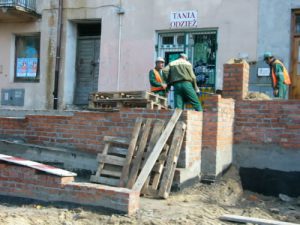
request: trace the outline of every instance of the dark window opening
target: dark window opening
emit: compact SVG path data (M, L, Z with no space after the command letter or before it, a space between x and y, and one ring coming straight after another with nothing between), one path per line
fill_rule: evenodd
M185 41L185 36L183 35L181 35L177 37L177 44L180 45L184 45Z
M83 24L78 24L78 35L79 37L92 36L100 36L101 34L101 24L99 23L93 23L89 24L85 23L81 23Z
M172 36L164 36L166 37L162 37L162 44L165 45L173 45L174 43L174 37Z
M299 35L300 31L300 15L297 15L296 18L296 25L295 30L296 28L296 33L298 33Z

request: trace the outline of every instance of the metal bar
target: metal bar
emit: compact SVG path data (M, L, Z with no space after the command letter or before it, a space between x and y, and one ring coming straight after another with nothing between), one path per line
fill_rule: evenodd
M0 0L0 7L22 7L26 10L30 10L35 11L36 9L36 0Z

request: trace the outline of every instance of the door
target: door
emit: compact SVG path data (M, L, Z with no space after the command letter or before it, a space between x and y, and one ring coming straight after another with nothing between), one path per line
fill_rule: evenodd
M289 95L290 99L300 99L300 10L295 10L294 12L293 10L292 23L292 47L291 68L291 75L290 73L292 83L290 87L290 91Z
M99 67L100 43L100 37L78 37L77 49L76 72L76 83L74 101L74 105L88 105L88 98L90 93L97 91L98 87Z
M294 53L292 59L292 64L291 77L292 81L290 97L292 99L300 99L300 38L295 38L294 41L294 45L293 49Z

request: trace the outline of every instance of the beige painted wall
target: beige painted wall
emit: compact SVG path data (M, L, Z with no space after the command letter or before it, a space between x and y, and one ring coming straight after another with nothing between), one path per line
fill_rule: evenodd
M37 12L43 16L39 19L33 22L5 23L0 23L0 43L1 47L0 56L0 65L3 69L0 72L1 83L0 81L0 89L14 89L18 88L25 89L24 107L1 106L2 109L38 109L40 110L52 108L53 97L52 93L53 91L54 69L56 38L56 30L57 18L55 1L37 0ZM37 33L39 31L41 35L40 54L40 81L36 83L18 82L14 82L15 54L15 36L33 33Z
M75 84L76 32L76 22L83 20L101 20L102 28L100 51L100 62L98 90L103 91L130 90L149 90L148 72L153 66L156 55L155 48L157 36L157 31L169 31L169 14L173 11L198 10L198 29L213 28L218 28L217 78L217 88L222 88L222 66L229 59L236 56L241 52L249 53L249 59L254 61L257 57L257 38L258 0L204 0L200 1L188 0L81 0L64 0L62 52L62 61L60 73L59 100L59 105L61 109L73 103L73 96ZM38 109L51 109L53 100L52 94L53 90L56 36L57 12L57 0L38 0L38 12L42 14L42 19L34 23L0 24L0 42L1 46L0 57L0 88L25 88L25 108ZM14 41L13 37L14 33L35 32L41 32L41 62L40 66L41 76L41 83L13 83L14 53ZM124 15L117 14L120 3L125 11ZM1 64L3 66L1 74Z
M126 12L123 19L122 38L122 49L121 64L123 65L121 75L121 89L126 88L134 89L149 88L147 75L149 70L152 66L155 57L156 31L169 29L169 19L171 11L198 10L198 28L218 28L217 81L217 88L222 88L222 69L224 63L233 57L237 57L240 52L249 54L249 60L255 60L256 58L258 23L258 0L246 1L248 0L206 0L198 1L186 0L182 1L176 0L165 1L157 0L148 1L132 0L130 1L124 1L124 8Z

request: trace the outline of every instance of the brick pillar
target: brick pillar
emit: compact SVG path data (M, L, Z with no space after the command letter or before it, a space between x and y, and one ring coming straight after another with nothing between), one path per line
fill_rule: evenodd
M237 61L233 61L226 64L224 64L224 70L223 91L223 97L226 98L232 98L238 100L244 99L246 96L248 92L249 80L249 65L246 61L242 61L238 63L235 62Z
M208 180L212 181L228 167L232 162L233 136L234 112L235 103L233 99L224 99L219 95L214 95L207 98L205 103L206 107L203 116L203 127L201 161L201 180Z
M199 182L199 178L201 167L202 131L203 117L203 113L190 110L183 111L182 119L187 125L186 132L181 151L179 157L178 162L173 181L173 188L178 190L189 184L190 182L195 181Z

